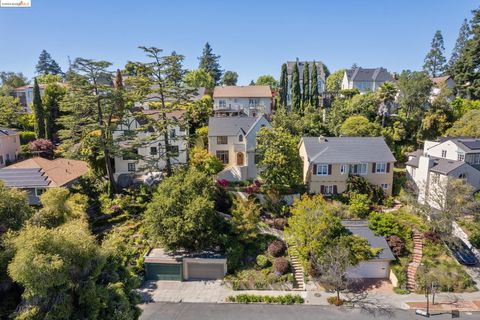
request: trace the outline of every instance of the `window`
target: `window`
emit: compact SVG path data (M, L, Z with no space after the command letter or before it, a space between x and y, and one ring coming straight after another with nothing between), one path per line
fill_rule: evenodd
M220 108L226 108L226 100L219 100L219 103L218 104Z
M4 164L4 160L2 155L0 155L0 165L3 165Z
M228 144L228 137L226 136L217 136L217 144L220 145L224 145Z
M185 132L185 127L183 126L179 126L179 131L181 132Z
M442 156L440 157L445 158L446 158L447 154L447 150L442 150Z
M135 163L128 163L128 171L130 172L134 172L136 171L136 167Z
M238 137L238 141L241 142L243 142L243 135L240 134Z
M459 175L459 179L466 180L467 178L467 174L465 173L463 173Z
M365 164L355 164L350 166L350 173L360 175L365 175L367 172L367 164L363 163Z
M169 146L167 150L171 157L172 156L178 156L179 154L179 147L177 146Z
M324 176L328 175L328 164L317 164L317 175Z
M475 153L477 154L467 154L465 158L466 159L465 161L470 164L480 164L480 153Z
M216 154L217 158L224 164L228 164L229 162L229 152L227 151L217 151Z
M249 101L249 107L257 107L259 104L259 99L257 98L250 98Z
M386 173L387 168L387 164L385 163L376 163L376 167L375 172L378 173Z
M462 153L458 153L458 155L457 160L460 161L464 161L465 157L466 156Z
M176 137L176 133L175 129L170 129L170 138L175 138Z
M349 165L341 165L340 172L343 176L343 174L348 174L349 172Z
M158 152L157 147L150 147L150 155L157 155Z
M333 194L334 192L334 186L330 185L326 185L328 186L324 186L324 194Z
M389 186L389 184L382 183L381 186L383 190L387 190Z
M43 188L35 188L35 195L38 197L42 195L44 193L45 189Z

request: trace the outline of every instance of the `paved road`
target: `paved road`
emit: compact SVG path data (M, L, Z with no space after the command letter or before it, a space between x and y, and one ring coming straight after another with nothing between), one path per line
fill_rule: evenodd
M299 306L263 305L225 304L183 303L149 303L141 306L143 310L140 320L315 320L335 320L352 319L356 320L379 319L396 319L401 320L424 319L423 317L415 315L413 311L399 310L395 310L388 314L376 314L375 316L371 313L357 309L340 308L328 306L311 306L303 305ZM480 319L480 313L461 313L460 317L467 320ZM432 316L433 319L452 319L450 314Z

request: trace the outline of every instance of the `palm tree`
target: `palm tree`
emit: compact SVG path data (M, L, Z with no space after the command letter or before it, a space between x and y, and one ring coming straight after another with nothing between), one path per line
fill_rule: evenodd
M391 82L385 82L378 88L377 95L380 101L381 101L378 112L382 117L382 127L386 126L385 125L385 120L387 115L390 114L391 110L395 103L395 99L398 91L395 85Z

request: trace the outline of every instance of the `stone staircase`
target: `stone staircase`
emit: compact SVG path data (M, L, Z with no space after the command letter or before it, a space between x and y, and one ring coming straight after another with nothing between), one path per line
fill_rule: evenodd
M295 246L289 246L288 251L291 261L292 270L294 277L293 286L293 290L296 291L305 291L304 271L297 253Z
M413 245L414 243L413 252L413 257L407 268L407 289L412 291L416 289L415 276L418 268L421 262L423 254L423 235L417 231L413 231Z

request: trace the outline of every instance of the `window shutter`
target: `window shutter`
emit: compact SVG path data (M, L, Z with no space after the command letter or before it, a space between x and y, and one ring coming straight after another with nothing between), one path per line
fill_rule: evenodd
M325 194L325 189L324 185L321 185L320 188L320 192L321 194Z
M387 163L386 168L386 172L389 173L390 171L390 163Z
M376 171L376 163L372 163L372 173L375 173Z
M317 175L317 165L315 164L313 164L313 169L312 167L313 172L312 173L313 175Z
M328 166L328 175L331 175L332 173L332 166L330 163Z
M333 193L336 194L337 194L337 185L334 185L333 188Z

